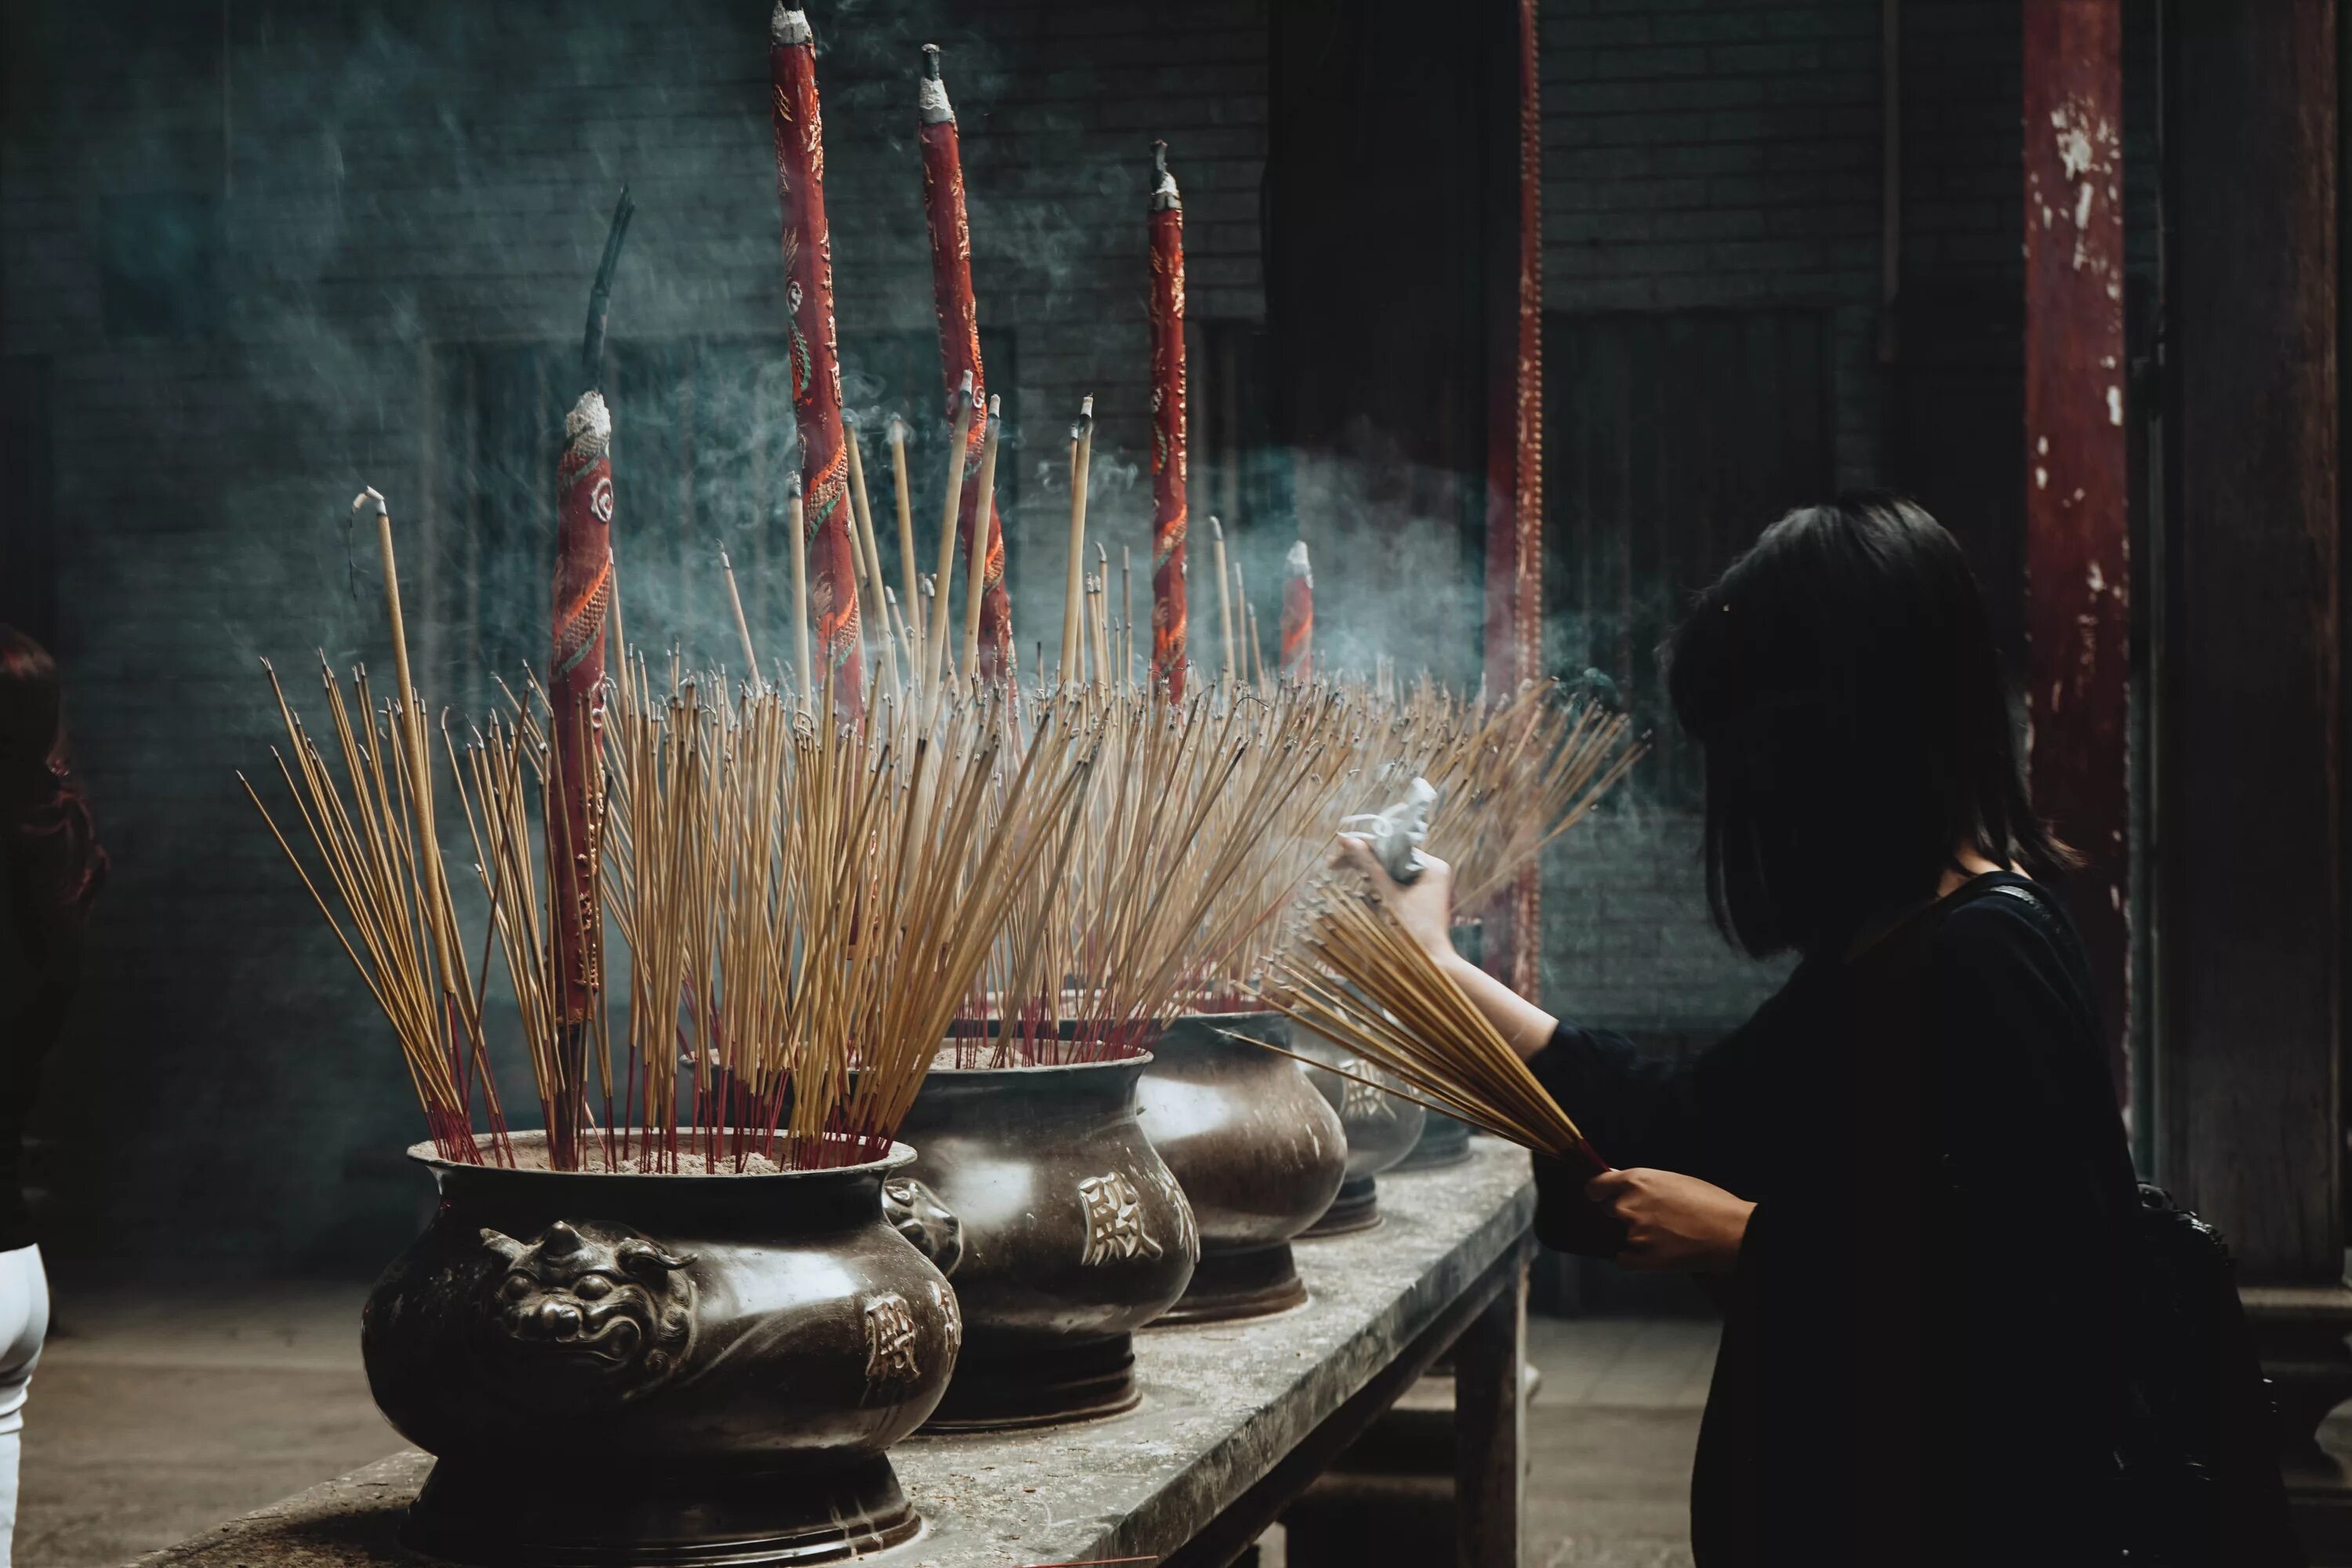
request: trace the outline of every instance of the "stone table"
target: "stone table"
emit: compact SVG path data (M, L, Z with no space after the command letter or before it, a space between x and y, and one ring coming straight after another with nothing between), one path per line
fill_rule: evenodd
M1297 1244L1297 1265L1311 1291L1307 1305L1274 1318L1146 1331L1136 1338L1142 1405L1121 1417L1023 1432L912 1438L891 1454L904 1489L929 1522L917 1541L856 1560L877 1568L1003 1568L1128 1558L1181 1568L1219 1568L1234 1560L1333 1458L1451 1346L1456 1367L1458 1560L1465 1568L1517 1568L1523 1468L1524 1281L1534 1197L1526 1154L1482 1137L1465 1164L1381 1178L1381 1226L1368 1232ZM141 1560L149 1568L406 1568L430 1562L397 1545L400 1519L431 1466L428 1455L407 1450Z

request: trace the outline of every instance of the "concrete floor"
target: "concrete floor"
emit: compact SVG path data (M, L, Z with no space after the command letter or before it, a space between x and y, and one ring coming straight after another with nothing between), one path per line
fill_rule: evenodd
M358 1317L364 1289L347 1286L81 1291L58 1285L54 1330L30 1386L26 1408L16 1562L30 1568L108 1568L390 1453L404 1445L373 1408L359 1361Z
M1529 1358L1544 1375L1528 1414L1528 1563L1533 1568L1690 1568L1687 1507L1690 1468L1717 1347L1717 1325L1710 1321L1603 1319L1567 1321L1530 1319Z
M59 1285L58 1325L30 1389L16 1561L31 1568L108 1568L394 1451L401 1444L370 1401L357 1352L358 1287L205 1288L167 1299L154 1291L81 1290ZM1530 1322L1530 1355L1544 1375L1530 1412L1529 1568L1688 1568L1685 1486L1716 1344L1711 1322L1538 1319Z

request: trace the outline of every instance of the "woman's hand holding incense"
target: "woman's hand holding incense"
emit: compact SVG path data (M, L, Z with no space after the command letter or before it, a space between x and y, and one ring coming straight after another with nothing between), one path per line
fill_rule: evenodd
M1726 1190L1689 1175L1657 1169L1637 1168L1605 1172L1586 1184L1585 1195L1627 1225L1627 1246L1613 1260L1628 1269L1730 1272L1736 1266L1754 1205Z
M1409 885L1400 884L1390 876L1363 837L1342 833L1328 864L1334 868L1352 868L1368 875L1381 901L1427 953L1443 965L1460 961L1451 941L1453 870L1448 863L1422 853L1420 875Z
M1351 868L1363 873L1381 904L1392 913L1402 927L1485 1015L1521 1059L1530 1058L1549 1043L1559 1020L1461 956L1451 943L1453 869L1446 862L1423 853L1421 873L1411 885L1401 885L1389 876L1363 837L1342 833L1329 863L1334 869Z

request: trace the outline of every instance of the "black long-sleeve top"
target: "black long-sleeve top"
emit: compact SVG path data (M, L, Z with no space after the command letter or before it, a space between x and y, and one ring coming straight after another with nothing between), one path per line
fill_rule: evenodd
M1686 1064L1646 1059L1620 1037L1563 1025L1532 1067L1611 1163L1686 1172L1757 1203L1724 1300L1726 1325L1693 1476L1694 1552L1699 1564L2090 1563L2113 1561L2113 1436L2124 1376L2116 1346L2122 1256L2137 1191L2083 954L2054 900L2018 876L1983 875L1861 952L1812 958L1737 1033ZM1538 1236L1566 1250L1605 1250L1581 1185L1588 1173L1538 1158Z

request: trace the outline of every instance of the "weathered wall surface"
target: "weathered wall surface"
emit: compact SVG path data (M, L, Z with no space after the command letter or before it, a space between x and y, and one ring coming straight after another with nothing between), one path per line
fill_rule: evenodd
M346 552L343 509L362 481L392 495L427 667L453 670L470 643L465 527L449 508L449 390L467 356L539 343L568 355L615 188L628 181L640 205L613 307L616 351L770 341L782 317L761 0L229 7L48 4L7 17L8 119L0 146L0 324L13 388L45 382L73 725L115 862L89 996L44 1110L66 1248L130 1257L204 1254L250 1268L373 1264L412 1223L415 1186L394 1153L417 1125L391 1043L232 779L268 763L263 654L310 690L311 655L385 664L372 551ZM1267 155L1267 0L1165 6L1023 0L817 5L839 305L854 402L880 409L889 360L931 331L911 84L919 43L939 40L962 124L982 332L1013 420L1009 556L1021 654L1058 632L1063 432L1081 394L1097 395L1096 523L1114 547L1146 539L1142 205L1150 140L1165 136L1185 195L1191 314L1202 323L1262 323L1259 187ZM1879 362L1880 102L1877 0L1547 0L1542 9L1547 309L1555 321L1744 312L1817 317L1825 388L1823 482L1909 481L1889 428L1901 384ZM1690 801L1649 776L1556 856L1546 888L1546 999L1559 1011L1685 1043L1738 1021L1780 973L1733 957L1706 926ZM1908 0L1906 289L1948 272L1992 299L2016 268L2014 0ZM649 557L622 569L651 616L686 626L722 613L692 501L631 477L627 389L617 395L620 531ZM1968 373L2001 375L2005 324L1988 318L1961 333ZM1553 474L1550 552L1568 552L1570 475ZM531 639L545 611L533 586L511 614ZM1696 584L1642 584L1650 605Z

